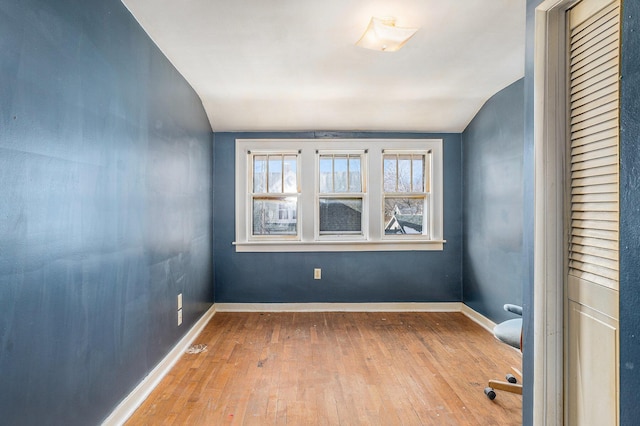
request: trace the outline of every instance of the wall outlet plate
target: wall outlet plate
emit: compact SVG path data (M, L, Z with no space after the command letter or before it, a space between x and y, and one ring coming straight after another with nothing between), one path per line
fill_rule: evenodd
M182 309L183 305L182 304L182 293L179 293L177 297L177 308L178 310Z
M314 279L319 280L321 279L321 268L314 268Z
M180 310L179 308L177 317L178 325L179 327L182 324L183 320L183 312L181 308Z

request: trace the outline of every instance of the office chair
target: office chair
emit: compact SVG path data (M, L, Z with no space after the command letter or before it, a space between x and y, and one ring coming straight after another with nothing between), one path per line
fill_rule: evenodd
M522 307L510 304L505 304L504 309L520 316L520 318L513 319L502 322L494 327L494 335L501 341L522 351ZM493 380L489 380L488 385L484 390L485 395L492 401L496 398L495 390L501 390L522 395L522 384L520 384L515 376L511 374L506 374L506 381Z

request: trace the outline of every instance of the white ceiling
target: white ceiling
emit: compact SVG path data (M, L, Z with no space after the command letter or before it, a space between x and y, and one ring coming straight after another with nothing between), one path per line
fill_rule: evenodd
M173 0L122 0L154 41L200 96L214 131L298 131L313 130L461 132L488 98L524 75L525 0ZM373 16L396 16L398 26L420 28L416 35L398 52L380 52L357 48L355 44Z

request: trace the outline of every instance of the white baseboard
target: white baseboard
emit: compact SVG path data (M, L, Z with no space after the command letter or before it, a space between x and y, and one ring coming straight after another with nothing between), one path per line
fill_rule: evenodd
M461 312L474 322L492 334L496 323L461 302L435 302L431 303L411 302L390 302L388 303L216 303L216 312Z
M388 303L216 303L216 311L219 312L461 312L461 302L439 302L431 303L409 302L390 302Z
M473 321L475 322L488 331L493 335L493 330L496 325L496 323L492 321L463 303L461 303L461 312Z
M122 425L144 401L185 352L186 350L197 337L214 315L216 311L216 305L212 305L193 326L187 333L160 362L113 411L105 420L102 424L103 426Z
M389 302L385 303L216 303L216 312L460 312L492 334L496 323L461 302L435 302L431 303L411 302Z
M411 302L392 302L388 303L216 303L216 312L460 312L493 334L495 323L461 302L435 302L431 303Z

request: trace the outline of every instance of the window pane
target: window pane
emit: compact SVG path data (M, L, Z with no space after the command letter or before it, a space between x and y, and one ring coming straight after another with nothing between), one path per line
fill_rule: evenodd
M384 181L383 184L385 192L396 192L396 186L397 176L396 163L397 155L384 155L383 166L383 177Z
M411 192L411 155L398 155L398 187L397 192Z
M385 226L385 235L406 234L423 234L423 224L424 198L415 198L387 197L385 200L385 210L384 214Z
M362 234L361 218L362 212L362 198L340 199L332 199L324 198L320 200L320 220L319 229L321 234Z
M425 192L424 177L424 156L413 156L413 185L412 192Z
M329 193L333 192L333 163L332 156L328 155L322 155L319 160L320 174L319 178L320 184L320 193Z
M361 166L361 161L359 156L351 156L349 159L349 192L362 192Z
M268 193L282 193L282 177L283 163L281 155L270 155L268 160L269 174L268 179L269 177L268 186L269 188Z
M297 235L297 202L296 197L283 197L279 198L253 198L253 214L252 235Z
M294 155L285 155L284 158L284 193L293 193L297 192L297 157Z
M348 159L346 155L342 156L335 155L334 158L334 192L347 192L348 188L347 174L348 170Z
M253 193L262 193L266 192L266 190L267 156L254 156L253 173Z

